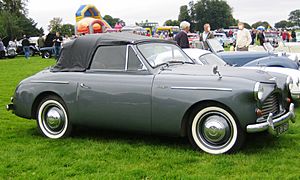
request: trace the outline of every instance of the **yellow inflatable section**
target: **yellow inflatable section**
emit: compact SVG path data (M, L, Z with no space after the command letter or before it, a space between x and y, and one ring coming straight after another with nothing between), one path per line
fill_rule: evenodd
M77 10L76 15L76 22L78 22L84 19L85 18L92 18L102 21L103 23L106 27L106 28L111 29L113 28L102 18L102 17L98 9L93 5L89 4L90 5L81 5L79 9Z

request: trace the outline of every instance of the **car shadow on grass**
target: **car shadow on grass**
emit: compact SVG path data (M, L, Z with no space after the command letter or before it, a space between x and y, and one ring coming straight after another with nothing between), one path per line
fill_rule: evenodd
M187 137L169 137L157 135L149 135L145 134L133 133L118 131L107 130L79 127L81 128L75 128L72 133L70 138L65 138L68 140L92 140L100 142L104 142L113 143L117 142L119 144L129 144L135 146L145 145L146 146L155 146L165 148L187 151L196 151L190 144ZM265 132L262 133L250 134L247 135L243 148L238 151L238 153L249 155L253 154L257 154L270 153L270 150L274 150L282 148L286 144L280 139L285 137L275 137ZM37 137L41 137L41 134L35 129L31 129L27 131L30 134ZM203 154L204 152L199 151Z
M93 139L101 141L118 141L122 143L135 144L155 145L160 146L166 146L171 148L174 147L184 149L192 149L187 138L179 137L172 137L157 135L153 135L138 133L127 132L119 131L107 130L88 128L76 128L76 129L72 134L71 138L88 139Z

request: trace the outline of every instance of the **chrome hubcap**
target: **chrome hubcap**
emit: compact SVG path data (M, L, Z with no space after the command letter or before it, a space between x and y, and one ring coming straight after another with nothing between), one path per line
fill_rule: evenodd
M211 142L216 143L217 143L223 140L228 132L229 132L229 129L227 121L223 118L219 116L211 116L206 119L203 125L203 132L205 139L206 139Z
M230 141L232 137L232 127L228 120L227 119L222 113L216 112L209 112L205 114L199 119L199 121L197 131L198 137L205 145L206 146L213 149L218 149L223 147L227 145Z
M62 121L62 117L59 111L61 111L58 108L54 107L50 109L46 115L46 119L47 123L49 126L49 127L53 129L58 128Z
M47 106L49 107L45 108L43 115L44 119L44 124L46 129L53 134L59 133L63 128L65 121L65 116L62 110L59 108L55 106Z

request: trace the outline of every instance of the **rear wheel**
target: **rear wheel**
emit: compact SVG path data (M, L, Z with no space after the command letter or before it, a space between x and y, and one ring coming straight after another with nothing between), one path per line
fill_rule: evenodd
M209 106L202 108L197 108L192 114L188 126L188 136L191 143L195 148L200 149L206 152L211 154L215 154L232 153L239 149L242 145L244 140L244 133L240 127L237 123L233 115L225 109L217 106Z
M38 129L40 130L41 134L49 138L54 139L62 138L67 136L71 134L72 126L68 118L68 115L66 107L64 103L61 99L56 96L49 96L43 99L38 107L37 115L37 119Z
M51 54L47 51L46 51L42 53L42 58L48 59L51 58Z

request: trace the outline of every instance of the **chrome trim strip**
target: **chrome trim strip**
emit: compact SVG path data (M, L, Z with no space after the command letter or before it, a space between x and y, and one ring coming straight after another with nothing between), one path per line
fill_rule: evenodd
M127 45L126 48L126 54L125 67L125 71L129 70L128 69L128 64L129 56L128 58L129 54L129 45Z
M61 84L69 84L69 81L55 81L41 80L32 80L29 82L36 83L46 83Z
M230 92L234 91L230 88L222 88L206 87L171 87L171 89L186 90L207 90L220 91L224 91Z
M290 119L291 121L291 122L295 123L295 118L294 105L295 104L291 103L289 108L289 112L277 118L273 119L273 115L274 114L270 113L266 122L262 123L248 125L246 128L248 133L252 133L261 132L267 130L272 133L276 127L284 123L289 122Z
M147 71L148 71L148 69L147 66L145 66L144 62L141 60L141 58L139 57L138 53L136 50L132 45L127 45L132 48L131 49L134 51L135 54L139 60L142 65L147 68ZM128 53L128 57L129 57L129 53ZM128 49L129 50L129 49ZM128 52L129 52L129 51Z

